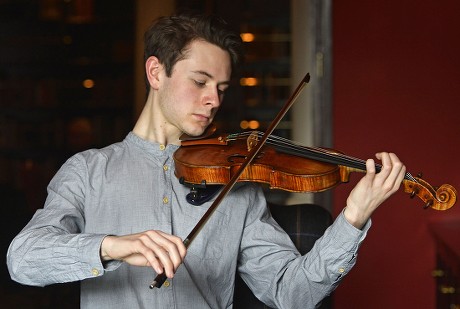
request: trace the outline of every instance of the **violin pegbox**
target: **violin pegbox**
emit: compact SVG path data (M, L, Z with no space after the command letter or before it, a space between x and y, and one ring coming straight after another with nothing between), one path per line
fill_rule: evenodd
M452 186L448 184L444 184L437 188L432 186L420 177L414 177L415 181L405 179L403 182L403 186L404 192L409 193L411 198L417 196L425 203L424 208L431 208L437 210L446 210L451 208L456 202L457 197L457 193L456 189Z

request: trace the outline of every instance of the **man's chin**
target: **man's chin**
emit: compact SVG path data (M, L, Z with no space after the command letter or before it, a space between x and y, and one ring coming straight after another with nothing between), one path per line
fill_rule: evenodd
M204 134L206 127L195 127L195 128L187 130L184 130L184 133L192 137L198 137Z

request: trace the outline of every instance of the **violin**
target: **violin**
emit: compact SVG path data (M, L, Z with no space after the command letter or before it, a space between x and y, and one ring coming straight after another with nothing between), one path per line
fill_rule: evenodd
M291 192L320 192L333 188L339 184L349 182L350 172L366 172L366 161L349 156L332 149L303 146L284 138L271 135L251 164L247 166L237 181L257 182L267 184L272 189L279 189ZM184 136L180 147L174 154L174 158L176 169L175 173L181 182L190 186L197 185L224 185L229 182L233 175L241 166L254 146L259 142L263 132L254 131L235 134L223 134L202 139L195 139ZM437 210L446 210L452 207L456 202L457 190L449 184L444 184L438 188L432 186L420 177L415 177L406 172L402 185L403 190L412 198L418 196L424 203L424 208L431 208ZM382 166L376 163L376 172L380 171Z

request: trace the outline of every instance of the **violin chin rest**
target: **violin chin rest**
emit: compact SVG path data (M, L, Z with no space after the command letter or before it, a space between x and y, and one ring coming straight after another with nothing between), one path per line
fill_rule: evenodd
M186 194L186 199L188 203L194 206L200 206L205 203L209 201L214 197L216 196L216 195L223 186L221 185L206 185L206 188L192 188L190 193Z

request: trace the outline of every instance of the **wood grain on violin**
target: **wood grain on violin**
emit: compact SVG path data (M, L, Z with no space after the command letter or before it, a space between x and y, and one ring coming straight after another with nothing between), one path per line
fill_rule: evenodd
M268 184L272 189L280 189L293 192L317 192L330 189L341 183L348 182L350 173L355 171L366 172L366 161L351 157L330 149L306 147L295 143L287 139L271 135L251 164L247 166L240 176L238 181L248 181ZM195 184L205 183L211 185L227 183L245 160L252 147L256 145L263 132L246 132L239 134L220 135L196 140L184 140L181 147L175 152L174 157L176 168L176 176L186 183ZM437 210L445 210L450 208L455 204L457 192L453 186L445 184L436 189L420 177L414 177L410 173L406 173L402 188L413 197L418 196L425 204L425 208L430 207ZM376 170L380 171L382 165L376 164Z

